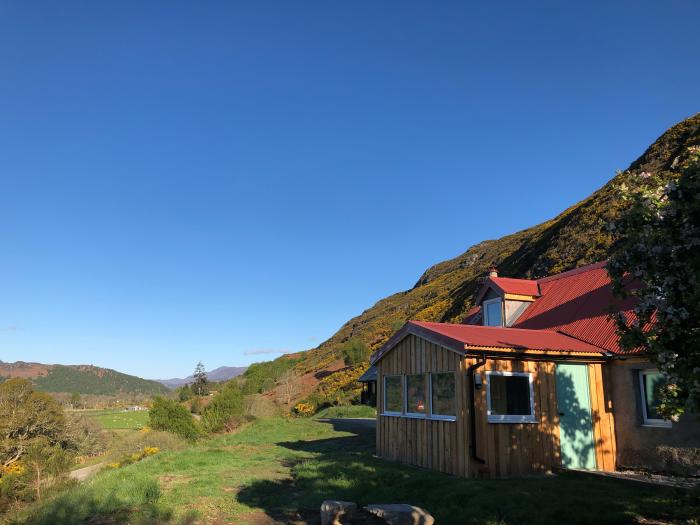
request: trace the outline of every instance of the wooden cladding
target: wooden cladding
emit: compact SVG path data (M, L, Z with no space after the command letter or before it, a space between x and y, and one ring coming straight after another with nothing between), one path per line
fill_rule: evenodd
M458 353L414 335L408 335L377 363L378 373L378 408L376 443L377 454L388 459L466 477L502 477L545 473L561 467L559 425L555 377L556 363L552 361L509 358L488 358L475 371L480 375L482 387L474 392L475 450L471 451L470 444L472 434L469 367L477 364L477 357L462 358ZM456 416L454 421L381 414L384 403L383 377L391 375L430 374L439 372L455 372ZM486 394L486 371L517 372L532 374L535 423L489 423L487 417ZM611 471L615 469L614 418L603 387L604 364L587 362L597 469Z

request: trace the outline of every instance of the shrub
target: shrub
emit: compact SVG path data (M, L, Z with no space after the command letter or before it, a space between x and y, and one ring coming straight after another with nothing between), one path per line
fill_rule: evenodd
M239 426L244 419L243 410L243 395L239 386L236 381L229 381L223 388L202 411L201 417L201 422L204 429L209 432L219 432L223 430L231 430Z
M306 417L313 415L315 411L315 405L308 403L301 402L294 405L293 412L297 415L301 416Z
M149 423L150 427L156 430L161 430L173 433L187 440L194 440L199 437L200 431L196 423L187 409L176 401L167 399L160 397L156 397L150 410L149 417Z
M357 338L352 338L343 345L342 352L344 361L347 366L355 366L369 361L370 351L366 344L361 340Z

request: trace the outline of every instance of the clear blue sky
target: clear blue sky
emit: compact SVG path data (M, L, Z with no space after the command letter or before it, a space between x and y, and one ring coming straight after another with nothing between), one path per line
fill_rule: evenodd
M90 363L152 378L188 375L200 358L207 366L240 365L317 345L350 318L388 294L411 287L427 266L465 251L470 245L539 223L593 192L643 151L667 127L699 110L700 3L695 0L595 2L286 2L3 2L0 16L0 359L67 363Z

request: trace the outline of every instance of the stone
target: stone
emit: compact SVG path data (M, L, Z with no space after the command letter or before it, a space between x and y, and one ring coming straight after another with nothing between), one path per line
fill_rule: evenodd
M389 525L433 525L435 522L434 517L422 508L406 504L374 504L363 507L366 511L382 519Z
M342 525L340 519L344 516L357 510L357 505L352 502L332 500L324 500L321 505L321 525Z

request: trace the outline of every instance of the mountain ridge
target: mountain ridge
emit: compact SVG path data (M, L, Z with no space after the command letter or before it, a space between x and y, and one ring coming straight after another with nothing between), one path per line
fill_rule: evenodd
M138 394L151 395L167 393L168 389L159 383L154 381L127 374L111 369L90 365L65 365L18 361L10 363L0 361L0 381L11 378L19 377L31 380L38 390L51 393L67 393L107 395L128 394Z
M209 381L214 382L226 381L234 378L244 373L248 367L236 367L222 366L206 372ZM187 384L194 382L194 376L192 375L185 378L157 379L153 380L171 389L174 389Z

